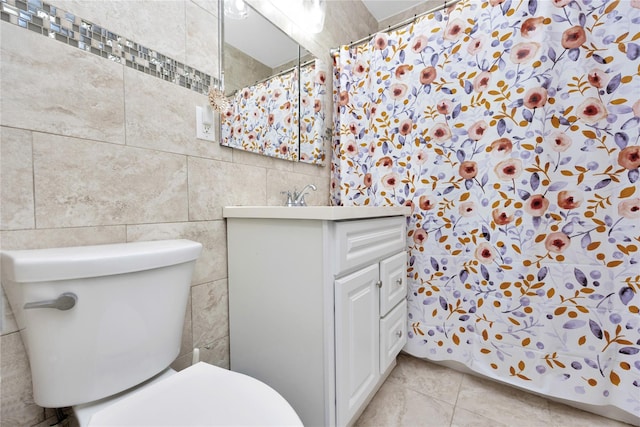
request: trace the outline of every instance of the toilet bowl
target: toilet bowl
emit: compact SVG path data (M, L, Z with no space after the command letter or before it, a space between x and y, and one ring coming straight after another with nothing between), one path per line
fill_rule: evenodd
M63 248L1 252L2 283L19 328L29 358L35 403L43 407L58 408L71 406L81 426L168 426L257 425L302 426L294 409L273 389L256 379L201 362L175 373L169 366L179 355L182 331L194 266L202 248L201 244L187 240L159 241Z

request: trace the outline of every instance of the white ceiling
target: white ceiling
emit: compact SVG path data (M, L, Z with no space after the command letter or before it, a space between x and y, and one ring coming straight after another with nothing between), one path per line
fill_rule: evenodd
M225 18L224 26L225 36L225 42L230 44L271 68L276 68L297 58L297 44L286 35L258 13L249 8L249 15L246 19L240 20ZM426 0L362 0L369 11L379 22L424 2Z
M419 4L424 3L425 0L361 0L377 21L380 22L388 18L411 8Z

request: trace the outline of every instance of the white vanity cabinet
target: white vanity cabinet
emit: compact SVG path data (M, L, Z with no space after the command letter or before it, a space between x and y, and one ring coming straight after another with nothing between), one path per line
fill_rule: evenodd
M282 394L292 405L306 426L346 426L355 422L395 364L395 358L406 341L406 208L289 207L257 208L234 207L223 210L227 221L229 279L230 369L259 378Z

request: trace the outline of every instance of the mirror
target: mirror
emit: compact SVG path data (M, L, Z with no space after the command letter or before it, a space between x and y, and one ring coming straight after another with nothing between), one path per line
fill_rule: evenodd
M225 0L220 12L222 35L222 55L224 91L232 106L221 118L221 145L288 160L317 164L324 164L324 140L328 123L327 113L330 107L330 100L326 82L328 71L327 67L249 5L237 0ZM228 4L235 6L240 5L246 13L241 13L242 19L232 18L226 10Z

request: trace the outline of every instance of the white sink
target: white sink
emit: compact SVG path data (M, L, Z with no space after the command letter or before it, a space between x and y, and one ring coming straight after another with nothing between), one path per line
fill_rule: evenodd
M318 206L290 207L284 206L228 206L223 208L223 217L228 218L260 218L283 219L322 220L343 220L382 217L400 215L408 216L411 211L409 207L366 207Z

